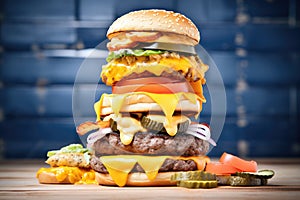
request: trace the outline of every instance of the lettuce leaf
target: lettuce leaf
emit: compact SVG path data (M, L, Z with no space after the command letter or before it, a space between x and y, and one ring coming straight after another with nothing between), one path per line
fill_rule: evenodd
M49 151L48 150L47 157L50 157L56 154L57 153L87 153L89 151L86 147L85 149L81 144L70 144L70 145L63 147L59 150L55 150Z
M123 56L131 56L129 55L138 56L147 56L151 55L160 54L164 53L166 51L158 50L152 50L134 49L135 50L127 49L120 49L122 50L112 52L111 51L106 59L107 62L110 62L111 60L119 58Z

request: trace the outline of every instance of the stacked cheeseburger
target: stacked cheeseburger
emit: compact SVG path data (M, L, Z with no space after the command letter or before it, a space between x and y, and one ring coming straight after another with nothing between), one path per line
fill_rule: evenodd
M183 171L204 170L208 158L205 155L209 148L209 143L216 145L210 137L210 131L208 125L201 124L196 121L202 109L202 104L206 101L203 95L202 86L205 82L204 75L208 68L196 54L194 46L198 44L200 37L197 27L187 18L181 14L163 10L142 10L129 13L117 19L110 27L106 35L111 41L106 45L109 50L108 63L102 67L101 78L106 85L112 86L112 94L102 94L100 100L96 102L94 106L97 117L97 123L88 122L79 126L77 131L82 135L88 133L87 145L94 150L95 154L91 160L91 166L96 172L96 179L99 184L125 186L123 185L140 186L171 185L177 184L170 181L170 176L177 171Z

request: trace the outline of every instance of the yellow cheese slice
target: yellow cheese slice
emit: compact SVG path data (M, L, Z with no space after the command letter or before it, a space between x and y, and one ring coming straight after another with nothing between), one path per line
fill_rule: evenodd
M187 160L191 159L197 164L198 170L204 170L206 163L209 162L209 158L205 156L193 156L189 157L173 156L152 156L130 155L115 155L111 156L104 156L100 157L101 162L102 162L108 171L110 175L114 181L118 186L125 186L127 181L128 175L137 163L142 167L146 174L149 180L154 180L156 177L160 168L164 162L166 158L176 159Z

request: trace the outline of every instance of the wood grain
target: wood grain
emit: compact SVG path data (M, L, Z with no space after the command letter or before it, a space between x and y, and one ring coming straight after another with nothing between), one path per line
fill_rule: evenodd
M149 199L238 199L299 199L300 195L300 164L299 159L285 160L274 160L266 159L264 160L259 160L259 169L273 169L276 173L267 186L251 187L238 187L222 186L212 189L190 189L175 187L112 187L93 185L62 185L52 184L54 185L39 184L35 176L37 170L41 167L46 167L42 160L0 161L0 199L66 199L128 199L132 200Z

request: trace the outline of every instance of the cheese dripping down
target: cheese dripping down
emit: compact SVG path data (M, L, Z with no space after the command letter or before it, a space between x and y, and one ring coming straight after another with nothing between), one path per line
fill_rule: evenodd
M180 100L183 97L188 100L194 104L198 101L200 105L200 108L197 113L195 117L197 118L202 108L202 103L206 99L202 99L197 95L193 93L185 93L183 92L171 94L160 94L144 92L133 92L135 93L115 94L102 94L101 99L94 104L94 108L97 115L97 121L100 120L102 107L104 98L110 99L113 111L114 114L112 118L117 122L118 126L118 130L120 130L121 139L122 143L126 145L130 144L135 133L139 131L145 131L140 124L140 122L132 118L128 117L121 117L120 111L125 101L127 96L141 94L149 96L152 100L160 106L165 116L159 117L153 117L160 122L162 122L167 132L170 136L174 136L177 131L177 126L174 124L180 122L186 118L173 116L176 108Z
M134 73L140 74L146 71L150 72L156 76L161 76L162 72L173 73L176 71L182 73L183 76L189 72L191 77L197 77L201 85L199 83L198 87L193 88L198 95L202 98L204 98L203 94L201 93L202 89L202 84L205 84L206 81L204 77L205 72L208 70L208 66L203 63L199 63L193 59L190 59L186 57L175 58L169 57L162 57L158 62L154 61L147 61L147 56L136 57L136 62L129 64L124 61L118 60L120 59L110 61L108 64L102 66L102 70L101 75L103 81L108 85L112 85L116 82L121 80L124 77ZM189 83L192 83L196 80L190 80Z
M121 142L125 145L129 145L132 141L135 133L139 132L138 131L144 132L147 130L145 129L144 129L139 121L133 118L129 117L124 117L120 114L117 116L113 114L109 115L110 116L105 117L103 121L108 121L111 119L113 119L117 124L117 129L119 130L120 134L120 138Z
M114 181L118 186L125 186L127 181L128 175L137 163L142 167L150 181L155 179L157 175L160 168L166 159L168 158L176 160L193 160L196 164L198 170L204 170L205 166L211 160L206 156L191 156L187 157L175 156L152 156L130 155L114 155L112 156L104 156L100 157L101 162L102 162L108 171L110 175Z
M117 124L117 129L119 130L120 134L120 138L121 142L125 145L129 145L132 141L135 134L136 133L140 131L142 132L146 132L147 130L142 126L141 122L133 118L129 117L123 117L120 113L117 117L115 114L110 114L112 115L107 116L102 120L104 121L108 121L112 118ZM170 136L175 136L177 132L177 125L184 122L189 121L190 124L190 119L187 117L183 115L176 116L172 116L172 119L170 124L168 126L167 121L165 116L161 115L148 115L147 117L150 119L163 124L167 132Z

